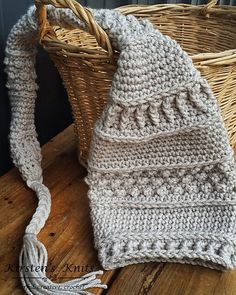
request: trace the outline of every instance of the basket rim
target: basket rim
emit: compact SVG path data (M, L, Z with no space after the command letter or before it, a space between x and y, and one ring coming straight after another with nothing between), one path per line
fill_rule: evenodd
M49 52L60 56L69 57L76 57L81 59L94 60L98 59L106 62L111 63L111 61L107 51L101 48L97 49L93 49L81 48L75 45L69 44L56 38L57 37L48 30L40 41L45 50ZM156 4L152 5L144 4L131 4L129 5L121 6L115 9L126 15L134 13L141 13L145 14L153 12L164 12L168 10L174 11L187 12L187 11L201 15L204 15L203 10L206 5L181 4ZM236 63L236 47L235 49L227 50L216 53L202 53L191 55L189 55L198 67L217 66L230 65ZM221 5L217 5L209 9L207 13L206 17L215 16L227 15L236 20L236 6ZM61 27L56 25L55 27ZM79 29L83 30L83 28L79 28Z
M153 11L155 12L165 10L174 10L189 11L193 10L194 11L199 11L203 16L204 14L203 9L207 6L203 5L197 5L191 4L179 3L171 4L168 3L164 4L155 4L151 5L145 4L132 4L121 6L115 9L116 10L122 10L122 13L126 14L127 13L143 12L144 13L148 11ZM211 15L214 14L220 14L228 12L230 12L233 17L234 15L236 20L236 6L226 5L218 5L213 7L208 10L207 14Z

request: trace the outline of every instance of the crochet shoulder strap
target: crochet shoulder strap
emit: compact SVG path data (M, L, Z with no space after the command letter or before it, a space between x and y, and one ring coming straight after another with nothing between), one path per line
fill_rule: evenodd
M50 212L51 204L51 196L49 190L43 183L41 163L41 152L40 145L37 139L37 135L34 122L34 115L37 85L35 81L36 77L35 66L36 45L38 25L35 15L35 7L30 7L28 11L17 23L12 29L7 40L5 64L8 77L7 85L9 92L12 114L10 129L10 145L12 158L14 163L18 168L27 184L36 194L38 198L38 207L25 231L23 242L23 246L20 254L19 265L21 279L24 289L27 294L92 294L84 290L94 287L106 288L96 276L103 273L102 271L91 272L85 275L80 278L65 282L56 284L46 277L45 267L48 259L46 247L37 239L37 235L44 226ZM49 13L51 18L55 21L70 21L74 26L79 24L69 11L61 10L57 11L50 6ZM41 269L36 278L29 268L23 267L29 265L41 266Z

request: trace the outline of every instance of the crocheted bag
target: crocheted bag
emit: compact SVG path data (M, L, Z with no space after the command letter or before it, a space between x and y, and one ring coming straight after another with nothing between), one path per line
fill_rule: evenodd
M174 261L201 265L219 269L231 269L235 267L236 173L233 152L229 145L226 133L215 98L207 82L194 67L190 58L175 41L155 30L150 22L138 20L131 16L124 16L113 10L92 10L98 23L107 33L113 45L120 53L117 70L114 76L108 103L95 127L89 157L87 182L90 188L89 194L95 242L101 264L106 270L133 263L153 261ZM36 264L45 266L47 262L46 248L37 239L36 235L44 225L50 211L50 193L42 183L41 154L34 123L35 83L33 40L36 29L36 21L33 7L13 29L9 37L6 51L7 57L5 61L7 67L9 92L12 106L12 115L10 139L12 157L28 186L36 192L39 199L38 207L26 231L23 247L20 258L20 265ZM78 285L83 290L88 287L97 285L104 288L92 273L85 277L61 284L55 284L48 280L44 280L45 272L39 273L39 278L32 278L30 273L23 272L23 283L27 294L45 294L41 289L36 292L31 285L48 287L55 286L59 288L49 294L90 294L73 288ZM50 6L48 15L51 19L67 25L76 26L83 26L68 10L55 10ZM65 288L61 291L60 286L72 288L67 293Z
M235 161L215 98L207 82L194 67L192 61L176 42L169 37L164 36L147 21L139 21L131 16L125 17L116 12L104 11L102 22L97 12L95 16L99 24L105 29L113 44L120 52L117 71L114 75L108 103L101 117L96 124L89 154L88 167L89 174L86 180L90 187L89 194L96 247L102 264L105 269L111 269L133 263L152 261L166 261L195 264L220 269L233 269L236 265L235 247L236 237L235 232L236 210L236 178Z

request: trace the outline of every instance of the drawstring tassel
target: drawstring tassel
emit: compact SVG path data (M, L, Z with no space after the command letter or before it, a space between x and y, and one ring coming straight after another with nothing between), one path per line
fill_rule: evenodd
M21 281L26 294L31 295L45 295L54 294L73 295L77 294L82 295L93 295L85 289L96 287L106 289L106 285L101 284L101 280L96 278L97 275L103 274L103 271L97 271L89 273L79 278L61 283L55 283L46 277L46 273L48 258L48 254L44 245L37 239L36 235L44 225L50 212L51 200L50 192L42 182L42 178L38 181L27 181L27 185L36 192L38 199L39 199L38 206L34 214L30 223L26 229L26 233L23 239L23 245L19 259L19 266ZM31 267L37 267L37 273Z
M72 295L76 294L91 295L92 293L83 290L96 287L106 289L108 286L101 284L101 280L96 278L97 275L103 274L103 271L97 271L89 273L85 275L80 278L75 279L62 283L53 283L50 279L46 277L46 269L48 258L47 251L45 247L41 242L37 240L36 236L32 234L26 234L24 237L23 247L20 254L19 265L21 280L24 289L26 294L33 295L56 294L68 294ZM31 265L39 267L39 271L36 272L31 269Z

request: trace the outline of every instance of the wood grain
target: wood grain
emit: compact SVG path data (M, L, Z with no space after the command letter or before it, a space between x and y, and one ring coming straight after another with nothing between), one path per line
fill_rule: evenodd
M39 238L47 247L49 256L48 275L55 283L78 277L91 270L101 269L97 257L97 253L93 246L93 236L89 213L89 205L87 195L87 186L83 180L86 173L85 169L79 165L76 156L76 143L73 136L73 128L69 127L42 148L43 157L44 177L45 184L49 187L52 195L52 210L46 225L40 233ZM114 271L106 271L101 280L109 285L109 289L104 291L100 289L93 289L90 291L97 295L208 295L236 295L236 271L222 272L198 266L185 265L168 263L157 263L153 262L128 266ZM17 169L13 169L0 178L0 205L1 209L0 228L0 279L0 295L20 295L24 294L22 290L17 269L19 252L20 252L24 231L37 205L37 199L33 192L27 188L21 178Z
M116 277L109 289L106 295L123 294L121 295L140 294L147 294L152 286L158 278L164 267L164 263L145 263L141 264L131 265L122 269Z

